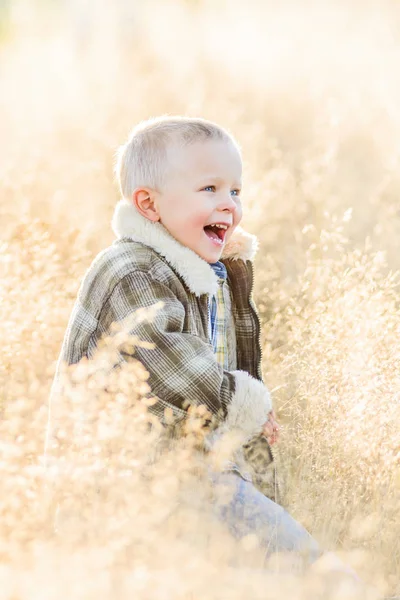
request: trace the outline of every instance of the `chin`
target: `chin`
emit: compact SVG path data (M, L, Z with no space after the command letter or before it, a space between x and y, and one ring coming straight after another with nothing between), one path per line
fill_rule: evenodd
M207 255L203 254L200 254L201 258L210 264L219 261L222 255L222 251L220 252L215 254L211 254L211 253Z
M194 247L191 248L194 252L204 260L209 263L214 263L220 260L221 257L225 246L225 243L221 248L217 248L213 251L212 249L209 250L201 248L198 249Z

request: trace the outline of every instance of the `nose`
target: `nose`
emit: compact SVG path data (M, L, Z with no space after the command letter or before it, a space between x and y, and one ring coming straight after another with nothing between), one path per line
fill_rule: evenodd
M230 193L228 194L223 194L218 204L218 209L222 211L233 212L236 208L236 203L234 199L231 195Z

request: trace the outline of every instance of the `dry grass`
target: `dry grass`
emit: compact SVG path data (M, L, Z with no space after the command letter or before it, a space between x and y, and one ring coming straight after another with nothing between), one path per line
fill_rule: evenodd
M369 580L387 591L397 590L400 556L399 488L400 382L398 259L399 204L400 54L400 11L394 2L245 2L116 2L47 2L13 0L7 18L0 3L0 131L0 215L1 231L0 280L0 399L1 405L0 598L140 599L307 598L316 594L313 582L278 581L253 569L259 558L252 538L236 545L209 515L209 489L194 476L204 468L192 446L193 433L178 449L149 461L147 446L155 441L143 430L146 408L138 401L129 410L126 398L139 397L146 388L145 373L134 363L106 396L96 376L81 370L76 377L65 420L65 435L76 440L62 466L44 473L42 464L46 402L63 333L82 275L97 252L112 240L109 220L118 195L112 179L113 154L134 122L161 113L202 115L230 128L242 144L245 162L246 227L260 237L261 248L257 264L257 297L263 321L265 376L283 426L280 458L286 505L326 546L338 548ZM55 498L63 507L53 531Z

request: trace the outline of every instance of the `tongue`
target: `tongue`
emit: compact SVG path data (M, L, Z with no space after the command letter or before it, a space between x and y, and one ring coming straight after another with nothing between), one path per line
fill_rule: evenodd
M208 227L205 228L205 233L207 234L209 238L217 240L220 240L220 238L216 232L212 229Z

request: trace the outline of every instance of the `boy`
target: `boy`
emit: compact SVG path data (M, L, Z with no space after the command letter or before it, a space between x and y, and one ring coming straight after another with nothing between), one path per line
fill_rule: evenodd
M152 322L137 322L130 333L155 346L135 348L135 356L147 368L152 393L159 399L151 410L163 420L166 407L178 417L185 417L187 404L205 405L224 431L235 430L243 444L259 433L271 444L277 440L278 431L269 393L262 381L261 371L260 324L252 299L253 279L252 261L258 245L255 237L244 232L239 226L242 217L241 196L242 165L239 147L227 131L207 120L178 117L161 117L144 122L134 129L129 140L120 150L117 168L117 175L123 198L117 205L113 218L113 229L118 239L98 256L85 276L64 340L60 360L73 364L93 354L101 338L110 332L111 325L128 317L137 309L163 303ZM221 477L233 482L236 490L231 504L224 508L223 515L233 531L240 536L255 530L267 549L307 551L311 562L320 554L317 544L283 509L256 490L250 478L233 462ZM272 538L278 525L279 531L274 548ZM252 514L237 507L255 507Z

